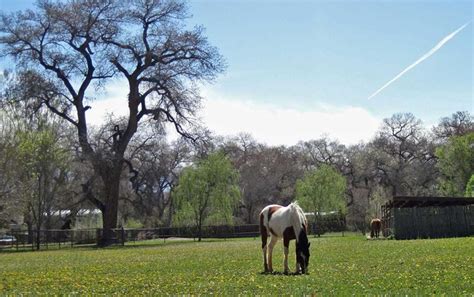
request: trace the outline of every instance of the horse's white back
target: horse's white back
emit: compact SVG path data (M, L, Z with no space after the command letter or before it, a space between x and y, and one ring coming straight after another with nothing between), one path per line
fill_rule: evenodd
M289 227L293 227L294 232L298 241L298 235L301 231L302 226L306 221L305 217L303 212L296 202L295 202L285 207L278 205L270 205L265 207L262 211L264 218L264 225L272 236L283 237L284 230ZM279 207L271 216L270 221L268 218L270 209L274 207Z

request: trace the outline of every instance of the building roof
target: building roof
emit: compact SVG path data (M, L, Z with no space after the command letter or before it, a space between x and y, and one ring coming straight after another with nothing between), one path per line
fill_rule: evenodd
M387 208L415 207L441 206L469 205L474 205L474 198L464 197L434 197L412 196L395 196L383 206Z
M97 215L101 213L102 212L98 209L80 209L76 211L76 216L80 216ZM62 209L64 210L55 210L51 211L50 215L53 216L60 216L64 218L65 217L71 214L71 210L67 209ZM47 214L45 211L44 215L46 216Z

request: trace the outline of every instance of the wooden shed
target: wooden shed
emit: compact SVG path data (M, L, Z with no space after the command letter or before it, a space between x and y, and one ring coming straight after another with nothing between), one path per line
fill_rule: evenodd
M382 225L384 236L392 235L397 239L435 238L450 237L460 237L474 235L474 198L456 197L424 197L402 196L395 196L388 202L382 206Z

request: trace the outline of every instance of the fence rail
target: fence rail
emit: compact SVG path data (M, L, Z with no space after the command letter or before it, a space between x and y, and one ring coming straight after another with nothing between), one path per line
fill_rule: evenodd
M103 233L103 229L80 229L78 230L41 230L38 232L35 230L12 230L6 233L14 238L13 240L0 242L0 251L5 248L26 249L37 249L38 235L41 249L81 246L88 245L96 245L100 240ZM134 229L122 228L114 229L116 244L123 244L126 242L134 242L155 239L165 239L173 237L188 238L197 238L198 230L194 227L163 227L159 228L146 228ZM222 226L203 226L201 233L203 238L223 238L255 237L259 236L259 225L248 225L232 226L224 225Z
M7 249L34 249L38 248L43 249L95 245L99 243L102 237L103 229L73 229L69 230L41 230L38 232L35 230L12 230L6 233L15 240L7 241L0 241L0 251ZM124 244L127 242L136 242L145 240L160 239L167 239L172 237L185 238L197 238L199 233L197 227L162 227L160 228L142 228L136 229L122 228L114 229L116 244ZM225 239L230 238L255 237L259 237L259 225L237 225L203 226L201 232L201 238L218 238ZM335 219L331 220L320 221L315 224L310 223L310 233L315 234L322 234L326 232L340 232L346 230L345 221Z

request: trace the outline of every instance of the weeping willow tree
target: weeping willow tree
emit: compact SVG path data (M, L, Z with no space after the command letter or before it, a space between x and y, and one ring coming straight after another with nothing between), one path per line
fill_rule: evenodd
M237 172L233 167L230 161L221 153L216 153L209 156L195 165L185 169L182 174L174 195L175 200L176 214L174 218L175 224L189 224L195 226L198 232L198 240L201 241L202 235L202 226L211 223L232 223L232 214L235 207L240 199L240 192L238 186L239 177Z

